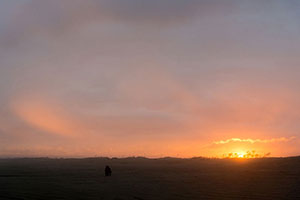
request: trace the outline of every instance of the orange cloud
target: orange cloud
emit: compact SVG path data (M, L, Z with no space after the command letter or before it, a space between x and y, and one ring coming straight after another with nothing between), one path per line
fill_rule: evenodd
M31 126L38 129L51 133L67 136L73 135L75 129L71 119L64 111L64 110L54 103L37 97L29 97L31 98L25 97L27 98L21 98L17 101L12 104L12 108L15 114L21 119Z
M253 144L256 143L265 143L282 142L287 142L295 139L296 137L292 136L294 137L287 138L283 137L279 138L265 139L266 140L256 139L247 139L233 138L225 140L222 140L218 141L212 143L216 144L225 144L233 142L244 142Z

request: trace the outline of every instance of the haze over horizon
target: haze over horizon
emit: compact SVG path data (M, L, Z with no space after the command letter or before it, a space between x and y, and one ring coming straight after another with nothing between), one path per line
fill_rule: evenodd
M260 154L271 153L272 156L289 156L300 155L300 60L300 1L294 0L183 0L50 0L46 1L32 0L1 0L0 8L0 157L33 156L140 156L155 157L172 156L181 157L204 156L219 156L233 152L243 152L255 150Z

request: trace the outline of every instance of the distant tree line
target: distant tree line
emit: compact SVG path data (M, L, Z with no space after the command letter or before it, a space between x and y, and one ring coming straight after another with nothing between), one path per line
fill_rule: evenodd
M225 154L224 153L223 158L263 158L268 157L271 155L270 151L269 153L261 154L258 153L254 150L250 151L245 152L247 153L231 153Z

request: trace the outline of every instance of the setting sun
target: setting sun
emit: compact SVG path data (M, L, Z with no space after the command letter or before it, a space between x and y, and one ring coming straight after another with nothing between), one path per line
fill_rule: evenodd
M243 153L236 153L238 154L238 158L244 158L245 154Z
M245 151L236 152L232 152L227 154L223 154L223 158L248 158L246 159L253 158L261 158L270 156L270 153L260 154L258 153L254 150L250 151L243 152Z

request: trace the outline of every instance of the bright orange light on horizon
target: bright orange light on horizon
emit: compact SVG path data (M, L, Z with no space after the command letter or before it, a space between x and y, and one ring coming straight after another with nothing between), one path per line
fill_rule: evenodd
M270 156L271 153L261 154L258 153L254 150L250 151L246 151L246 152L244 151L228 153L229 154L223 154L223 158L247 158L245 159L254 158L261 158Z
M221 158L257 158L270 157L272 152L272 156L282 156L284 153L283 148L286 148L287 145L296 143L300 142L296 136L280 137L263 137L255 136L251 137L251 132L246 132L245 136L240 138L239 137L225 138L217 140L211 142L211 145L207 146L207 152L209 152L211 156L215 156ZM256 133L256 131L253 135L268 135L271 133ZM238 133L235 135L238 136Z
M246 155L244 153L238 153L238 158L242 158Z

